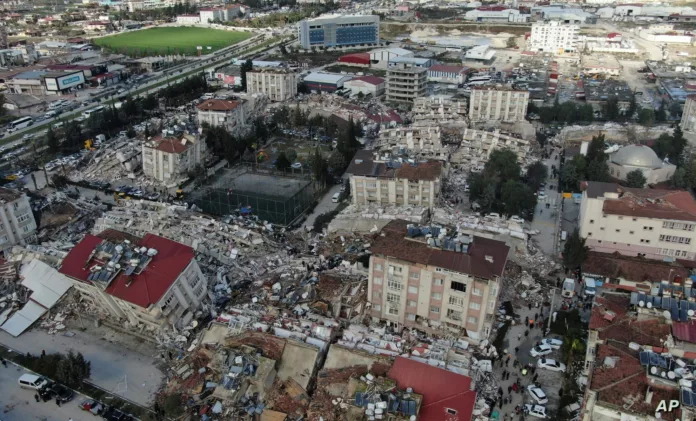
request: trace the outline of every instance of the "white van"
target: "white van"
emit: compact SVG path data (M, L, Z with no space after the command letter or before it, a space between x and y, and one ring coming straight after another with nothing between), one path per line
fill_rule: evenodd
M594 296L596 293L596 283L594 279L592 278L584 278L585 289L584 289L586 297L587 296Z
M21 388L25 388L29 389L38 390L49 384L48 380L41 376L36 375L32 374L24 374L19 378L18 383Z
M575 294L575 283L574 279L570 278L566 278L563 283L562 291L561 293L562 297L567 298L572 298Z
M567 237L567 231L562 231L561 234L561 239L562 241L566 241Z
M333 195L332 200L333 203L338 203L340 200L341 193L339 192L338 192Z

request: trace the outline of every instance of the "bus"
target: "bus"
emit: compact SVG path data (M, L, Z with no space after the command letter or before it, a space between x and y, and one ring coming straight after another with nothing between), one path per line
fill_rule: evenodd
M487 82L491 80L492 79L490 75L483 75L479 76L474 76L470 77L467 81L468 83L475 82Z
M95 113L103 112L102 111L106 108L103 106L98 106L94 108L89 110L83 111L82 116L87 119L88 118Z
M24 117L11 122L8 126L8 131L11 132L28 127L32 125L34 121L32 117Z

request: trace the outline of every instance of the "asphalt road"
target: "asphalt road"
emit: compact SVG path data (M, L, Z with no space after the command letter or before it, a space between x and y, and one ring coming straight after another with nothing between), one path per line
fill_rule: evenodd
M341 185L333 185L327 192L319 202L312 213L309 215L304 223L305 227L309 227L311 229L317 216L322 214L327 213L332 211L338 207L339 203L333 203L332 198L334 194L340 191ZM350 200L350 198L343 198L346 200Z
M560 210L560 202L561 196L558 192L556 187L559 181L558 177L554 179L547 178L545 192L546 198L538 199L534 218L531 225L531 230L538 230L539 234L532 236L533 240L544 253L548 255L556 255L555 244L555 236L559 235L557 227L558 216L557 211L553 207L557 205ZM554 152L549 159L543 162L547 166L550 178L552 175L551 165L559 166L559 160L552 158L557 158L558 154ZM546 206L547 202L550 206L547 210ZM554 185L553 189L549 188Z
M78 404L87 398L81 395L76 394L73 400L58 407L54 401L36 403L34 399L34 391L20 388L17 383L18 378L27 371L8 363L8 368L0 368L0 403L1 407L0 420L5 421L67 421L71 418L75 421L94 421L96 417L78 408Z

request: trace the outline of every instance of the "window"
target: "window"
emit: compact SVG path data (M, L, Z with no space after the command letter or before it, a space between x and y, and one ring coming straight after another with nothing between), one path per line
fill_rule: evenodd
M411 321L415 321L416 317L416 315L411 313L407 313L406 316L407 320Z
M615 232L619 233L622 231L620 229L616 229Z
M451 284L451 289L461 292L466 292L466 284L454 281L452 281Z
M434 292L436 293L432 293L431 298L437 300L441 300L442 296L441 297L441 293Z
M419 293L418 292L418 287L413 286L409 286L408 289L408 293L415 294Z
M452 309L447 309L447 318L457 321L461 321L462 319L462 313L463 312Z
M382 278L373 278L373 284L377 285L381 285L382 283Z
M443 279L439 278L434 278L433 280L433 284L437 286L442 286L443 284Z
M594 220L590 220L589 223L592 224L594 223Z
M407 303L408 306L411 307L415 307L417 306L417 302L413 300L408 300Z
M631 231L628 233L633 234L634 234L634 231Z
M389 279L388 282L388 288L393 290L400 291L402 290L403 286L400 282L396 281L398 280Z
M400 297L398 294L388 293L387 294L387 302L395 304L399 304L400 302Z
M623 216L619 216L618 218L619 220L623 220Z
M606 229L604 227L600 227L600 231L604 231Z
M163 309L165 309L167 307L174 301L175 297L176 296L172 295L170 297L166 299L164 303L161 307Z
M392 274L400 274L402 273L402 269L403 268L391 265L389 267L389 273Z
M591 236L592 236L592 232L588 232L588 237Z
M440 308L435 306L431 306L430 309L431 312L434 313L439 314L440 312Z
M637 218L632 218L632 221L635 221L633 222L637 221Z
M398 315L399 313L398 307L394 306L396 305L391 305L389 306L388 307L388 314L393 315Z
M410 272L410 278L413 279L419 279L419 273L417 272Z
M373 305L373 309L376 311L381 311L381 305Z
M30 214L27 213L17 216L17 219L18 223L21 223L28 220L29 219L29 215Z
M29 225L25 225L24 227L23 225L23 232L27 233L28 231L29 233L30 227Z
M470 309L475 310L480 310L481 306L479 303L471 302L469 306Z
M474 288L472 292L473 295L480 296L482 295L482 291L480 289L476 288Z
M478 323L478 319L475 317L471 316L466 320L471 324L476 324Z
M449 296L449 304L452 305L460 307L463 307L464 303L464 298L456 296Z
M376 292L373 292L373 299L377 300L381 300L382 296L382 293L378 291L374 291Z
M448 414L455 415L457 414L457 411L453 409L447 408L446 407L446 411Z
M382 271L382 265L380 264L375 264L374 270L378 271Z

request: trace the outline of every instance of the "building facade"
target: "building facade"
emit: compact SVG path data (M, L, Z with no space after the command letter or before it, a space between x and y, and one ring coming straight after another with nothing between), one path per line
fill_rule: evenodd
M37 225L28 198L25 194L18 191L0 187L0 250L5 250L17 244L23 245L35 236Z
M186 327L207 300L207 280L197 263L192 247L148 233L142 239L113 241L89 234L72 249L65 258L59 271L71 279L75 288L83 298L99 309L101 313L128 322L133 326L145 325L157 329L172 327L179 329ZM112 231L110 236L118 232Z
M351 90L351 95L358 95L360 92L364 95L370 95L374 98L383 95L386 89L386 81L382 78L374 76L361 76L352 79L344 83L344 87Z
M380 20L378 15L347 15L345 16L336 15L304 20L298 23L298 37L301 47L306 49L319 46L330 47L335 47L357 45L377 45L380 41L379 32Z
M247 92L251 94L256 93L261 93L267 96L271 101L278 102L293 98L297 95L298 75L291 71L284 69L270 69L259 69L246 73L247 81Z
M505 132L500 130L479 130L466 128L463 132L460 145L451 155L450 162L464 169L469 168L474 168L482 170L485 164L493 151L504 148L510 150L516 154L520 163L524 162L528 155L531 149L530 143L517 134Z
M556 55L561 55L569 53L575 53L577 50L577 44L579 40L579 25L568 25L558 21L551 21L544 23L534 23L532 26L531 35L529 39L528 50L536 52L549 52Z
M511 122L524 121L526 116L529 98L529 91L517 90L507 87L485 87L474 87L471 93L469 105L469 115L470 121L496 121Z
M683 108L683 112L680 125L683 131L689 132L691 133L696 132L696 95L688 95Z
M506 264L509 247L502 242L473 236L459 235L457 240L442 238L442 242L452 246L452 250L429 245L426 239L416 233L420 228L408 227L406 221L393 221L386 225L373 244L369 267L368 300L371 304L370 312L374 319L381 319L396 327L412 327L431 333L437 328L457 334L465 330L468 340L478 342L488 338L495 320L496 302L500 289L502 273Z
M202 102L196 106L199 124L206 123L211 126L223 126L229 130L233 130L237 126L245 123L245 111L242 101L210 99Z
M629 173L636 170L641 171L645 178L648 185L657 184L669 181L675 173L677 167L666 160L660 159L654 151L649 147L645 145L629 145L621 148L617 151L609 155L608 164L611 176L620 180L626 180Z
M143 171L145 175L165 183L171 183L184 176L190 171L193 171L196 167L205 163L206 155L206 142L202 139L195 136L186 134L179 138L173 137L169 138L155 137L144 143L142 147L143 163Z
M388 159L382 159L371 151L361 149L356 155L346 171L350 178L352 202L357 205L367 205L371 204L405 206L419 206L431 208L437 205L439 199L442 180L445 174L444 163L437 161L402 163L393 162Z
M427 78L429 82L436 82L454 84L463 84L465 80L468 68L463 66L445 65L437 64L439 65L434 65L429 68Z
M179 15L176 17L176 21L178 24L187 25L197 24L201 23L200 16L198 15L192 14L188 14L190 15Z
M419 124L417 123L407 127L404 127L380 130L378 143L375 145L375 149L384 152L401 149L405 149L410 156L414 156L420 159L433 159L448 162L450 154L449 150L442 142L442 135L440 126L433 126L429 124Z
M411 103L417 98L425 96L427 83L427 75L428 69L424 67L411 67L405 64L393 65L390 63L387 73L387 92L386 96L387 101L398 102L406 102Z
M618 253L626 255L662 260L666 258L692 260L696 259L696 200L686 191L629 188L610 183L589 182L583 192L579 218L580 234L586 240L586 244L591 250L604 253Z

